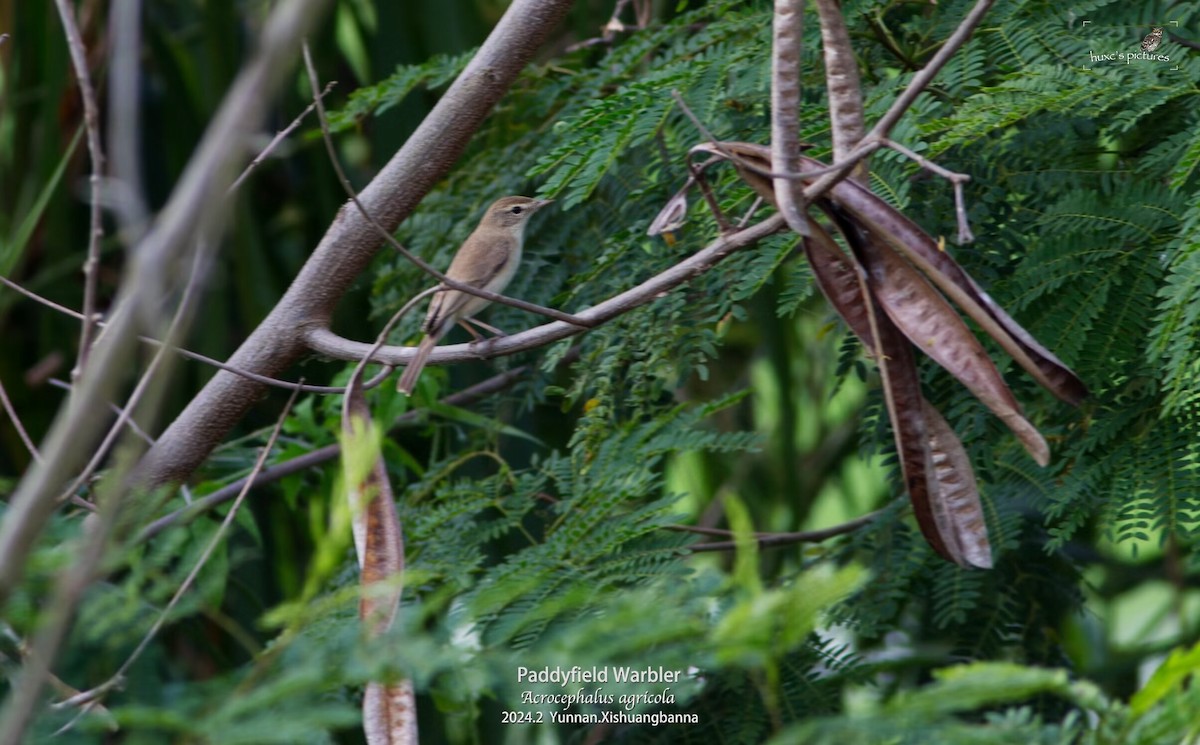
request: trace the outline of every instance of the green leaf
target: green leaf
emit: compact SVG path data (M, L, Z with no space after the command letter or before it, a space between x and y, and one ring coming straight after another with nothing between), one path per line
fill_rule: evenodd
M1037 668L1006 662L980 662L940 669L935 672L936 682L914 693L899 696L886 707L891 712L908 716L931 717L937 715L973 711L982 707L1022 701L1042 693L1069 695L1070 680L1065 670Z
M1200 666L1200 642L1189 648L1176 648L1160 666L1142 688L1135 693L1130 700L1130 710L1135 717L1143 716L1151 709L1163 702L1169 694L1175 691L1182 685L1188 684Z
M465 409L437 401L431 401L427 407L430 412L452 421L474 428L518 438L534 444L540 447L545 447L545 443L521 429L503 423L496 419Z

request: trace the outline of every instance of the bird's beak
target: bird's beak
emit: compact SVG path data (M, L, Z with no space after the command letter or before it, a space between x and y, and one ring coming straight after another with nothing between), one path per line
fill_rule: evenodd
M533 208L535 211L540 209L556 201L552 199L546 199L544 200L539 200L533 204Z

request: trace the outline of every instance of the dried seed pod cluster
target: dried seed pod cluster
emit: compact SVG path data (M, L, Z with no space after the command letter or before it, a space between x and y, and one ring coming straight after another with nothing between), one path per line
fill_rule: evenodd
M857 182L841 181L814 202L852 249L846 254L822 225L808 216L804 249L818 287L878 362L905 484L921 531L938 554L961 565L990 569L992 558L976 481L962 443L939 412L922 396L913 350L914 346L945 368L1008 426L1039 466L1048 464L1050 453L1045 439L1025 415L983 347L951 305L951 300L1041 385L1068 404L1077 405L1089 394L1080 378L1016 322L922 229ZM771 152L766 146L739 142L714 142L695 146L691 152L731 161L741 176L765 200L775 205ZM669 205L672 226L681 224L679 195ZM815 171L827 167L819 161L799 155L802 168Z

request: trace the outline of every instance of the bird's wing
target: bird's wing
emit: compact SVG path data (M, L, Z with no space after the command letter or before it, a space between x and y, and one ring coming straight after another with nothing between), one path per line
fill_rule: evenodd
M475 287L486 288L500 275L510 259L512 245L498 245L494 240L489 247L488 242L477 240L473 234L462 246L446 273L449 278ZM475 297L452 289L434 296L424 324L426 332L439 327L458 312Z
M454 280L480 288L487 287L502 271L507 264L512 250L511 240L476 240L474 234L464 244L447 271L447 276Z

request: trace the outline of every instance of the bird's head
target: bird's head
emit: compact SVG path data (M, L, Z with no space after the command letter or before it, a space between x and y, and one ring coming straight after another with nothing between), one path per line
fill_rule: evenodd
M496 201L489 206L483 220L483 224L490 227L510 230L518 234L522 232L528 220L533 214L554 200L540 200L523 196L507 196Z

